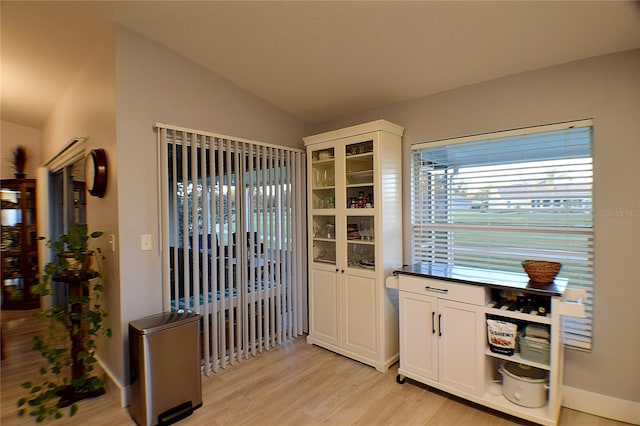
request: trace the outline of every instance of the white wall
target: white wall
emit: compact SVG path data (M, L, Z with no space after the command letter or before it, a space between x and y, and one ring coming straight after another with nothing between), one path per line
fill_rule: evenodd
M153 129L154 123L161 122L276 144L302 147L302 136L308 132L306 126L288 114L163 47L127 29L118 28L116 40L116 71L118 178L118 201L122 329L125 334L128 322L162 311L161 256L158 242L159 230L158 174L156 155L156 134ZM140 234L152 234L153 251L140 251ZM122 352L127 350L126 342L122 341ZM128 374L124 374L124 383L128 382Z
M120 331L120 287L118 267L119 263L118 252L108 251L107 234L118 234L117 198L117 178L115 174L117 163L117 157L115 139L115 60L113 35L97 42L90 57L83 63L78 64L77 73L61 98L57 102L42 131L42 163L48 161L69 143L74 137L87 137L86 149L102 148L106 150L109 172L107 188L104 198L98 198L87 195L87 210L88 226L90 231L103 231L106 235L94 243L100 246L106 259L101 262L102 267L103 283L105 287L104 302L109 315L104 324L113 330L113 337L98 344L99 349L98 354L106 368L115 375L122 374L123 366L122 355L119 344L113 343L121 341L123 337Z
M25 171L27 178L36 179L36 170L41 164L40 154L41 148L41 130L2 120L0 124L0 178L5 179L13 179L15 171L12 161L13 157L13 150L18 146L24 146L27 152L27 162L25 167Z
M594 118L595 279L594 349L591 353L567 351L565 369L565 384L572 387L629 401L640 401L640 238L640 50L598 57L507 77L375 110L315 126L314 133L381 118L394 122L405 127L405 137L403 142L404 164L409 164L409 150L412 143L585 118ZM404 167L404 198L405 262L410 262L409 167ZM614 213L629 212L619 217Z
M640 178L640 125L640 51L610 55L516 75L325 123L312 129L280 110L168 50L128 30L119 28L113 41L105 40L83 67L42 132L43 147L41 164L75 136L89 136L88 148L107 148L110 170L109 186L104 199L88 198L89 227L117 235L117 253L107 253L106 276L108 307L114 336L100 352L107 367L121 385L127 384L127 322L162 310L158 232L159 227L154 123L158 121L277 144L302 147L301 136L380 118L405 126L404 158L407 165L410 144L415 142L590 117L595 121L596 269L595 341L593 353L568 352L564 383L573 387L632 401L640 401L640 337L637 313L640 309ZM155 250L140 252L140 234L152 234ZM404 169L405 200L409 200L408 170ZM409 230L408 204L405 204L404 229ZM636 212L628 216L611 215L612 210ZM411 252L407 241L404 253Z

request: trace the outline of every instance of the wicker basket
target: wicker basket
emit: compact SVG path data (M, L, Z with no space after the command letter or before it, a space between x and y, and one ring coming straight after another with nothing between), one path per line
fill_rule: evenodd
M526 360L548 365L550 361L550 345L548 342L534 341L527 339L521 334L518 335L518 345L521 357Z
M531 281L539 283L552 283L561 268L562 264L557 262L526 260L521 263L523 268L529 277Z

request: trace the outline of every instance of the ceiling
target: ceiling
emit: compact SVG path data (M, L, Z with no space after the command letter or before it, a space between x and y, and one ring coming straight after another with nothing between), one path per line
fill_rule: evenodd
M41 129L53 107L75 76L75 70L99 38L107 36L116 22L173 50L309 124L315 124L355 113L522 72L608 53L640 48L640 6L638 2L620 1L514 1L508 2L462 1L327 1L231 2L211 1L39 2L2 0L1 5L1 119Z

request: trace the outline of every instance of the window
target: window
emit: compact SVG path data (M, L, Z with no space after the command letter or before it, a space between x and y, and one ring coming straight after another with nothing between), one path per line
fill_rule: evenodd
M86 210L85 167L85 147L86 143L84 138L75 138L63 149L45 165L48 170L39 183L39 187L45 188L48 208L44 218L44 212L38 213L43 216L43 221L38 223L44 227L38 231L54 240L69 231L74 224L87 224ZM53 282L51 303L56 304L67 303L68 291L66 283ZM51 253L43 253L41 262L45 263L51 260Z
M52 235L56 236L66 233L75 224L86 224L86 193L84 177L84 170L85 158L81 157L71 164L67 165L56 171L52 171L49 179L50 195L50 215Z
M412 261L438 262L473 267L486 267L505 271L522 272L521 261L527 259L551 260L563 263L561 275L568 278L570 286L587 290L587 319L565 319L565 337L567 345L585 349L591 349L593 278L592 126L589 120L433 142L416 144L412 147L411 190Z

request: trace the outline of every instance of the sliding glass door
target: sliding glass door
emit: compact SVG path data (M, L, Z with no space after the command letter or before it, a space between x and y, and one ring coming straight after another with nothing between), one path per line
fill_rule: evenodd
M203 314L203 362L206 373L255 354L302 334L306 325L306 258L304 153L300 150L239 140L199 131L169 128L158 128L161 177L159 185L162 202L163 277L165 309L188 309Z

